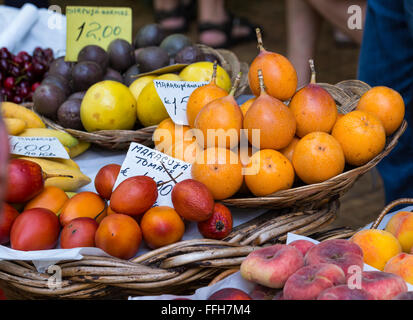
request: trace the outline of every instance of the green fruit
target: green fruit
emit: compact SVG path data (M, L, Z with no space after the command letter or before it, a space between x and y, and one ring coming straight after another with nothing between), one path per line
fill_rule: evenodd
M142 90L139 95L137 102L137 114L138 118L142 125L146 127L149 126L157 125L163 120L169 117L164 105L157 92L153 81L150 81ZM164 74L156 78L156 80L166 80L179 81L183 80L179 76L174 74L168 73L169 74Z
M168 36L161 42L160 47L164 49L168 52L170 57L175 57L176 54L184 48L192 45L192 40L191 42L190 38L185 35L181 34L172 34Z

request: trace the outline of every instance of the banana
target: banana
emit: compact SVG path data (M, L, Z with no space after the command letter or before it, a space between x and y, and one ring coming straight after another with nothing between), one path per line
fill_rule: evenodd
M4 118L3 120L5 124L7 131L9 135L18 135L23 132L26 128L26 123L24 120L17 118Z
M53 158L47 158L47 160L51 160L68 166L69 167L79 170L80 170L80 168L78 164L75 161L71 159Z
M70 175L74 178L64 177L57 177L49 178L45 180L45 186L54 186L58 187L62 189L66 192L75 192L80 188L90 183L91 179L87 176L82 173L79 169L71 167L64 163L50 159L23 157L19 158L32 161L39 164L44 172L48 174Z
M79 141L79 143L75 146L69 149L69 155L71 158L75 158L89 149L91 145L91 143L84 141Z
M1 111L3 118L17 118L22 120L26 122L26 128L46 128L46 126L39 116L31 110L23 106L10 102L1 102Z
M68 133L64 131L57 130L46 128L28 128L20 134L20 136L27 137L56 137L62 144L64 146L70 149L71 148L77 145L79 142L77 139Z

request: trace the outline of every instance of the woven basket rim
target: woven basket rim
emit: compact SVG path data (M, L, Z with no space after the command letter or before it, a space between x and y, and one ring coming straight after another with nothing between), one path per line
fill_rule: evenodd
M113 257L90 256L86 255L80 260L61 261L56 263L61 269L63 279L60 288L48 288L48 281L49 275L45 273L39 273L31 261L11 260L0 260L0 285L7 292L18 292L22 295L14 298L32 299L33 298L86 299L107 298L115 293L120 294L125 298L132 295L145 295L176 294L190 290L194 291L201 286L207 286L213 278L223 270L237 268L249 253L262 247L250 240L246 245L236 241L231 237L226 240L198 239L186 240L153 250L130 260L124 260ZM310 235L318 231L323 224L323 220L329 220L336 215L338 208L338 200L333 200L318 209L309 209L293 210L283 215L267 213L260 222L258 229L254 219L252 231L265 235L272 231L267 224L277 220L283 228L281 232L282 237L277 237L278 241L285 241L286 235L290 227L292 218L301 223L294 232L305 235ZM251 238L248 222L243 224L238 231L238 234ZM313 229L302 229L303 225L311 217ZM267 236L266 241L273 241Z

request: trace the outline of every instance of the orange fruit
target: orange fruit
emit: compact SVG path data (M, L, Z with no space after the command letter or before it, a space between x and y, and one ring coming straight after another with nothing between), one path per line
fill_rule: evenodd
M345 160L343 151L338 141L334 137L327 133L323 132L314 132L306 135L297 143L293 156L293 166L298 177L304 182L308 184L319 183L329 179L343 172L345 164Z
M339 142L343 150L347 164L358 166L363 165L368 162L380 153L385 148L386 137L385 130L380 120L374 114L363 111L356 110L348 113L339 119L334 126L332 133L333 137Z
M59 217L60 222L62 226L64 226L74 219L80 217L87 217L95 219L99 224L107 214L107 206L105 201L96 193L88 191L84 191L79 193L78 193L68 200L65 203L61 210Z
M177 212L173 208L166 206L159 206L149 209L143 216L140 225L144 241L150 248L154 249L177 242L182 238L185 230L184 222Z
M279 152L271 149L265 149L257 152L252 156L250 162L247 167L247 169L251 169L251 174L245 174L245 181L248 188L255 196L265 196L281 190L288 189L292 187L294 180L294 170L292 165L288 159ZM256 174L252 174L252 171L256 171Z
M103 219L96 231L95 238L95 242L96 246L112 256L122 259L130 259L138 252L142 237L142 232L137 222L130 216L122 214L111 214Z
M248 110L243 120L243 128L247 130L249 142L257 148L262 149L274 149L278 150L286 147L292 140L296 131L296 121L293 113L284 103L268 94L264 85L264 78L262 75L261 70L258 70L261 88L261 92L257 98L252 104ZM255 132L259 138L259 142L254 136Z
M280 150L279 151L285 156L286 156L289 161L292 162L292 160L295 148L300 139L296 137L294 137L288 146Z
M269 95L280 100L285 101L291 98L296 91L297 85L297 73L293 65L287 58L280 54L266 50L263 45L260 31L257 30L258 47L260 52L250 65L248 75L249 84L252 92L254 95L258 96L261 90L258 75L258 70L262 70L265 81L265 86Z
M167 118L160 123L155 130L153 134L153 139L155 147L158 151L164 152L170 148L177 141L179 141L187 137L191 133L188 133L191 127L187 126L178 125L173 122L171 118Z
M297 125L296 134L298 137L302 137L309 133L319 131L330 133L336 121L337 115L337 109L335 101L329 93L322 87L316 84L311 83L306 86L295 93L290 102L289 106L295 117Z
M203 107L212 101L226 96L228 93L227 91L216 85L217 64L214 62L211 82L203 86L199 87L192 92L188 99L186 110L188 123L190 127L194 127L195 120L198 114Z
M226 148L208 148L201 152L191 167L192 178L206 185L206 186L212 193L215 200L220 200L228 198L235 194L241 187L243 180L243 168L238 154Z
M233 88L229 95L212 101L203 107L195 119L194 127L203 133L204 141L199 141L204 148L211 147L221 147L232 148L239 144L240 134L242 127L243 115L233 95L234 95L235 89Z
M243 103L240 107L243 115L245 118L246 113L252 104L256 99L256 97L249 99Z
M53 186L45 186L41 193L36 196L32 199L25 205L24 210L35 208L43 208L48 209L52 211L57 214L58 214L63 206L69 199L65 191L57 187Z
M183 140L177 141L168 149L164 152L168 155L175 158L192 164L196 159L196 158L203 149L200 146L195 139L191 140Z
M390 135L396 131L402 123L405 113L405 105L402 96L396 91L388 87L382 86L378 86L372 88L362 95L355 110L365 111L373 113L381 120L386 132L386 135Z

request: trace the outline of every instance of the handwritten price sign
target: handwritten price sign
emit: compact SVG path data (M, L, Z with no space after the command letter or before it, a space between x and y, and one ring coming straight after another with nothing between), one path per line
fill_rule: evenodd
M171 193L175 183L171 179L166 171L166 170L175 178L177 182L191 178L191 164L182 161L169 156L163 153L140 144L136 143L131 143L117 179L114 186L114 189L123 181L130 177L141 175L152 177L158 185L158 198L155 205L159 206L161 205L172 206ZM169 183L162 184L167 181Z
M9 136L10 152L12 154L25 156L32 157L41 157L70 159L70 158L66 150L57 138L53 137L31 137Z
M98 45L106 50L110 42L115 39L123 39L131 43L132 39L132 12L131 8L119 7L94 7L66 6L67 29L66 36L66 52L65 61L77 61L77 57L80 50L87 45Z
M188 125L187 115L186 112L186 108L189 97L194 90L199 87L207 84L208 82L180 81L157 80L153 80L156 90L173 122L180 125Z

